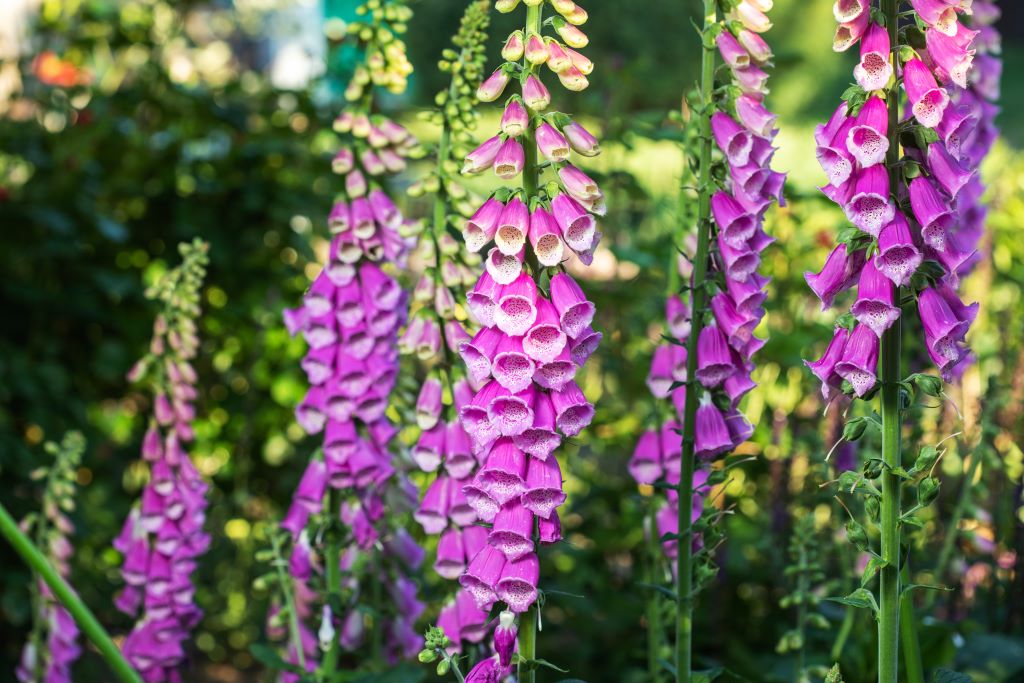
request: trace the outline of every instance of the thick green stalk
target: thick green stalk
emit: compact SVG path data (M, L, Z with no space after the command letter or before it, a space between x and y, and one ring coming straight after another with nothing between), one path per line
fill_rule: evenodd
M882 456L885 465L882 475L882 495L880 519L881 541L881 557L886 563L880 572L878 630L878 683L898 683L900 600L900 539L901 479L892 471L902 466L901 445L902 415L900 401L902 322L901 317L884 334L881 341L881 378ZM899 120L899 89L894 85L888 95L889 125L889 147L886 160L889 168L892 201L899 196L898 164L900 157L897 129ZM881 0L881 8L890 36L894 65L898 57L899 44L897 35L898 0ZM902 295L901 287L895 287L894 300L900 303Z
M912 593L908 592L901 595L900 610L900 628L907 683L925 683L923 663L913 607ZM905 562L900 573L901 582L905 585L910 583L909 568Z
M327 593L328 601L332 596L340 599L341 587L340 557L341 553L341 542L339 525L340 507L341 502L339 492L333 489L328 490L327 505L329 518L326 531L324 559L325 565ZM332 641L321 662L319 672L329 678L336 672L341 650L340 634L331 640ZM336 618L341 615L331 615Z
M691 383L686 388L683 427L680 480L678 494L678 518L677 569L678 575L676 629L676 683L690 683L692 668L693 595L692 528L693 478L695 466L695 420L699 396L696 384ZM711 127L712 101L716 55L714 48L704 44L702 39L703 46L700 91L698 210L697 228L698 240L691 284L691 329L687 345L687 378L689 383L696 377L697 361L697 342L702 328L706 297L705 280L708 266L711 227L710 200L713 189L711 174L712 146ZM703 31L708 31L717 21L716 0L704 0Z
M524 132L522 144L524 148L523 190L525 195L524 201L529 205L529 200L538 194L540 171L538 160L538 151L534 127L534 118L537 112L527 108L531 121ZM525 660L534 660L537 656L537 636L539 621L538 605L534 603L520 619L518 634L519 655ZM524 35L528 36L532 34L540 35L542 27L542 4L527 7L526 23ZM519 683L536 683L536 673L534 669L519 666L517 676ZM524 76L532 72L534 67L524 59ZM535 547L539 547L539 535L535 525ZM528 262L534 268L537 264L530 258Z
M20 529L5 507L0 502L0 531L30 568L39 575L49 587L57 599L71 615L82 631L97 648L118 679L124 683L142 683L142 679L127 661L93 614L71 587L59 574L40 551Z

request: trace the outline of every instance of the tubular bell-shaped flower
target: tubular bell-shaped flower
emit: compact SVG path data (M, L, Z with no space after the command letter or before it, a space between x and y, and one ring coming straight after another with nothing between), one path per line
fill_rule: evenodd
M711 464L695 469L695 458L708 462L723 456L750 437L754 428L737 408L743 395L752 388L753 355L765 342L752 334L763 317L768 279L758 274L761 252L773 241L763 230L764 213L773 202L782 202L784 175L771 169L776 118L764 105L771 49L760 35L772 25L764 13L772 3L743 0L722 21L714 20L715 2L706 3L708 22L704 27L704 74L712 73L715 60L709 37L731 72L734 95L715 96L713 79L705 75L700 98L690 108L704 112L690 121L700 139L711 138L701 149L699 161L697 233L694 247L687 244L683 260L673 250L666 314L671 342L656 348L647 382L656 398L671 400L660 407L661 425L642 434L628 467L639 484L648 485L661 481L681 488L669 491L665 506L653 505L647 535L674 533L690 539L687 531L701 514ZM700 588L693 585L692 548L701 542L693 537L680 554L678 542L661 544L679 583L678 593L691 595ZM836 274L822 273L822 297L830 299L856 275L842 253L832 263ZM845 182L853 170L853 156L819 152L832 155L837 181ZM713 143L729 169L724 181L717 185L711 174ZM689 621L681 611L676 633L689 653ZM839 131L829 130L820 134L820 150L830 147ZM680 277L685 277L691 297L687 302L676 294ZM676 664L680 671L692 664L681 658ZM725 287L708 286L721 279Z
M390 444L397 430L385 414L398 371L399 331L407 316L407 297L391 272L405 263L414 224L404 218L388 193L385 176L405 169L405 157L418 143L404 127L374 110L374 86L401 93L411 70L400 37L412 12L400 2L390 2L386 9L370 2L361 10L362 22L350 25L361 57L344 95L349 104L333 122L339 145L333 169L344 177L328 226L332 235L327 261L311 285L300 308L284 313L292 333L302 333L309 347L303 363L311 387L296 411L297 422L310 434L322 434L323 448L309 460L282 525L291 535L291 587L299 613L287 620L304 634L319 633L323 655L317 663L317 648L299 652L296 643L307 639L292 633L289 659L324 677L334 676L341 650L358 648L371 630L389 637L372 639L384 645L371 656L381 662L413 657L420 647L414 626L424 607L415 599L415 584L405 577L422 562L422 552L392 551L409 543L399 516L415 507L415 499L406 476L391 459ZM417 421L434 440L422 443L416 454L423 463L440 457L446 431L440 424L442 386L428 381L417 403ZM435 353L455 331L432 321L403 336L403 343L420 354ZM371 599L369 586L386 580L390 601L376 601L372 626L365 623L361 605ZM453 300L432 282L424 282L414 295L448 311ZM343 603L327 603L326 595L341 596L339 568L349 573ZM313 593L312 585L325 586L324 594ZM312 572L323 576L308 584Z
M457 580L488 541L486 530L475 525L481 515L463 489L474 480L478 467L478 450L460 421L459 412L472 399L473 389L494 376L513 392L525 390L533 374L533 360L528 357L519 338L513 343L494 327L484 327L473 335L465 328L476 325L453 302L463 300L482 268L482 258L476 253L493 240L500 255L514 259L521 252L529 235L530 215L523 202L504 204L492 198L481 205L448 170L465 156L463 173L482 172L490 163L471 163L472 131L477 126L476 93L484 74L489 3L477 1L468 5L450 49L446 51L439 67L451 77L450 85L437 96L438 109L428 118L440 131L440 141L434 152L436 168L410 188L410 196L433 193L432 222L423 227L415 254L426 267L421 280L434 294L415 302L406 335L420 328L444 328L450 342L416 354L426 370L417 405L424 402L432 406L432 424L420 423L421 433L411 454L422 471L437 474L425 490L414 517L426 533L440 535L434 568L444 579ZM457 586L441 613L440 623L454 651L462 651L464 644L482 641L488 614L477 605L469 592ZM509 101L501 121L502 135L517 146L518 172L522 170L522 139L529 123L528 112L519 99ZM502 313L488 292L492 318ZM491 160L496 169L503 157L500 149ZM465 246L452 237L462 232ZM461 354L466 369L465 373L456 359ZM410 345L404 351L411 354L416 350Z
M880 400L881 464L878 506L879 558L879 681L896 682L901 628L904 642L915 642L914 620L900 614L901 574L901 487L922 475L929 481L928 467L910 469L907 477L898 476L906 462L900 441L907 406L901 393L909 387L933 396L941 395L941 382L920 373L903 377L903 316L917 314L923 337L908 345L922 360L926 350L942 378L949 382L970 358L965 336L977 313L977 304L965 305L955 291L961 275L969 270L983 221L977 166L991 143L991 130L979 125L997 93L989 87L974 88L988 77L972 75L978 37L991 36L989 23L996 13L990 0L972 3L980 21L978 31L961 24L962 15L970 13L972 2L910 0L911 12L901 12L901 2L880 0L874 8L868 0L836 1L836 20L868 22L859 36L841 24L836 49L844 49L861 40L862 62L854 71L860 88L852 88L832 119L817 130L818 155L830 183L822 191L840 206L862 234L849 235L836 247L819 275L808 275L808 283L828 309L857 280L857 294L847 314L839 317L831 342L821 359L806 364L822 383L823 396L830 401L841 395L868 400L878 393ZM843 439L860 439L868 417L854 416L845 424ZM924 39L895 44L905 36L903 25ZM846 528L863 529L855 518ZM990 139L975 147L979 135Z
M581 288L561 267L572 254L589 265L600 238L595 217L604 214L604 195L595 180L572 161L573 153L586 158L600 152L596 137L566 114L546 111L552 96L543 83L545 70L553 73L568 91L585 89L594 65L577 51L588 43L581 28L588 15L574 2L532 0L526 3L526 25L508 37L502 54L506 62L494 72L522 86L507 98L500 134L522 146L523 165L498 176L508 180L522 174L522 187L500 187L482 204L462 231L470 251L486 251L485 271L467 294L467 308L481 331L458 346L475 394L458 405L463 429L481 466L476 472L454 484L479 519L491 525L485 545L466 548L465 571L459 581L481 611L500 601L506 607L494 636L499 658L478 664L496 678L508 670L515 633L533 633L537 627L536 601L539 577L538 547L561 539L557 508L565 501L561 473L554 453L564 437L580 433L593 417L593 408L573 379L601 338L592 328L595 312ZM465 174L484 170L486 154L463 165ZM550 183L541 184L541 158L551 170ZM518 3L498 3L499 11L512 12ZM480 100L493 99L485 81ZM525 659L535 658L535 651L519 651ZM555 11L545 22L543 14L550 6ZM503 161L499 150L494 163Z
M192 639L192 631L202 619L202 612L195 604L191 575L210 540L204 530L207 483L201 478L183 446L193 439L192 425L197 379L192 363L199 346L196 321L200 313L199 295L206 272L208 244L197 241L179 246L183 264L169 271L146 295L163 306L155 321L149 352L130 370L129 380L146 382L153 391L153 411L142 445L142 457L150 466L150 479L143 490L140 503L131 512L113 546L123 555L122 576L127 584L116 600L117 608L138 620L122 646L125 657L149 682L180 681L179 669L186 659L184 645Z

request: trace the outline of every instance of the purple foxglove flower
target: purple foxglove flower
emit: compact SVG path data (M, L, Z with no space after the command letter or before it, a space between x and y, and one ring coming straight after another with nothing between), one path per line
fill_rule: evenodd
M437 425L443 408L442 399L443 388L439 378L432 376L425 380L419 395L416 406L416 415L417 425L423 430L428 430Z
M730 68L743 68L750 65L750 55L733 35L728 31L721 31L716 38L716 43L723 60Z
M474 600L477 606L483 609L489 609L497 599L496 587L502 577L506 564L506 558L500 551L488 544L480 550L470 561L466 571L459 578L459 583Z
M892 283L882 272L878 270L873 261L869 261L864 266L861 272L858 287L857 299L851 308L851 312L858 321L868 327L880 338L884 332L900 317L900 309L894 305L894 295Z
M594 136L581 125L575 122L571 122L562 129L562 131L573 151L583 156L590 157L595 156L600 153L599 143L596 137Z
M763 33L768 31L772 27L772 23L760 8L750 0L742 0L734 10L735 16L743 25L747 29L755 33Z
M757 66L752 65L743 69L735 69L733 72L736 84L744 94L762 96L767 93L766 85L768 77L768 74Z
M445 322L444 331L445 343L449 350L454 353L458 353L462 345L470 340L470 336L463 326L456 320L452 319Z
M556 391L560 391L570 382L574 379L579 365L572 360L572 353L570 348L564 348L553 360L539 364L532 380L542 387Z
M736 100L736 109L738 117L744 126L755 135L765 138L770 138L774 136L777 116L766 109L761 101L750 95L740 95Z
M521 143L514 138L509 138L500 146L493 165L494 171L497 176L505 180L511 180L520 174L524 168L525 160L525 154Z
M501 386L495 398L489 403L486 416L501 436L516 436L523 433L533 423L532 407L535 391L532 386L522 391L514 394Z
M759 254L747 246L736 248L731 246L720 233L716 239L725 268L726 279L733 279L743 282L747 281L760 265L761 260Z
M758 226L756 217L746 212L742 206L730 195L720 190L711 197L711 206L715 221L719 227L721 240L736 248L742 248L753 235Z
M536 283L527 273L521 272L515 280L507 284L501 286L496 299L496 306L494 312L494 323L500 330L508 335L520 336L526 333L533 325L537 317L537 301L538 297Z
M940 141L929 145L927 155L928 168L934 179L945 191L954 201L962 189L976 175L976 171L964 167L957 159L952 156Z
M804 363L822 383L822 395L827 401L841 384L842 379L835 370L837 363L842 359L846 344L850 337L850 331L843 327L839 327L835 329L833 337L823 356L816 361L804 361Z
M522 505L517 498L503 505L495 517L488 541L493 546L502 552L508 561L512 562L534 551L534 545L532 539L534 523L534 514Z
M370 176L378 176L382 175L386 172L386 168L378 155L371 150L364 150L360 155L360 161L363 168Z
M485 263L485 270L498 285L506 285L510 284L523 274L523 254L509 255L502 254L497 246L489 251Z
M956 24L956 35L950 36L936 29L926 30L925 35L926 47L930 58L940 79L946 82L951 82L961 88L967 88L969 75L976 50L970 48L977 32L968 29L961 24Z
M553 362L565 348L567 343L567 336L561 326L559 312L551 302L543 298L538 298L536 302L537 315L534 323L526 333L522 340L522 347L527 356L535 361L544 362Z
M561 327L569 337L575 338L588 326L592 323L595 313L595 306L586 299L585 295L577 283L567 273L559 273L551 278L550 287L551 301L558 312Z
M646 382L649 389L656 398L667 398L671 392L674 381L685 381L685 376L681 379L677 379L674 375L674 368L673 357L675 348L681 349L685 369L685 347L675 347L674 345L664 344L655 349Z
M465 174L479 173L493 166L496 160L503 143L500 136L497 135L484 142L466 156L461 172Z
M891 46L887 29L879 24L872 24L864 35L861 44L860 61L853 71L858 84L867 92L884 89L894 73L890 61Z
M515 624L515 614L504 609L499 615L499 622L494 631L494 646L495 650L498 655L501 667L509 667L511 664L512 654L516 646L516 642L518 630Z
M594 414L594 406L588 402L582 391L575 382L569 382L564 388L551 394L556 418L556 424L563 435L570 437L575 436L590 424Z
M412 458L423 472L434 472L440 466L445 449L446 429L446 424L436 422L433 426L424 430L411 452Z
M547 47L542 37L535 33L531 33L526 36L525 57L530 64L537 65L544 64L547 60L549 55Z
M530 458L527 467L526 490L521 497L522 506L535 515L544 519L549 519L556 508L562 505L566 498L562 488L562 475L556 458L548 457L544 459Z
M864 252L860 250L848 254L847 244L840 244L832 251L820 272L816 274L809 272L805 273L805 279L810 287L822 302L822 310L826 310L832 305L836 295L852 286L856 280L865 260Z
M559 169L557 173L566 192L575 199L580 202L592 200L603 196L596 182L580 170L570 164L566 164Z
M556 511L549 519L540 518L538 521L538 531L541 545L551 545L560 542L563 537L561 531L561 521Z
M529 109L537 112L542 111L547 108L550 103L550 93L540 80L534 75L529 75L525 81L522 94L524 103Z
M561 443L561 438L556 431L555 418L555 410L550 395L545 392L536 392L532 408L534 416L531 426L522 433L513 437L514 444L525 453L541 460L548 459L550 455Z
M498 99L502 94L510 79L510 74L502 67L498 67L479 87L476 94L479 101L484 102L492 102Z
M934 288L927 288L919 294L918 307L924 329L929 354L947 380L952 377L952 369L965 358L968 352L963 345L966 333L977 312L977 304L968 307L963 305L952 290L948 289L944 291Z
M928 179L924 177L917 177L911 181L909 188L911 205L915 218L921 226L921 236L925 243L937 251L941 252L946 250L948 236L954 224L955 218L948 202Z
M470 476L478 463L472 451L472 445L469 437L459 422L453 422L447 426L445 440L445 470L452 478L460 480Z
M715 323L702 328L698 341L698 365L696 373L697 378L703 386L710 388L717 387L736 371L732 361L730 348L722 331Z
M463 235L467 249L473 253L479 252L481 248L493 239L497 229L499 217L504 210L504 205L492 197L485 202L467 221L463 230Z
M474 397L471 403L460 408L460 417L465 430L476 443L481 444L489 443L494 437L494 425L490 423L488 414L492 403L502 389L499 383L492 381L484 385Z
M491 363L499 343L505 337L498 329L491 327L484 327L474 336L472 340L462 345L460 349L460 353L466 365L470 376L476 381L483 381L491 375Z
M862 108L855 120L855 125L850 128L846 144L848 150L862 168L870 167L884 162L886 153L889 149L888 132L888 112L885 102L880 97L874 96L869 98Z
M949 103L949 94L943 89L939 88L930 70L921 60L915 58L907 61L903 67L903 75L904 85L916 120L923 126L931 128L938 126Z
M758 34L746 29L741 29L738 34L737 38L741 45L749 54L752 60L757 63L762 64L772 59L773 53L767 42Z
M712 117L712 130L716 143L725 155L729 164L736 166L742 166L748 163L753 145L753 140L750 132L743 127L728 115L722 112L716 112ZM726 31L719 35L727 35Z
M876 238L881 229L892 221L895 214L895 206L889 194L889 176L885 167L876 165L857 172L854 187L854 193L849 202L843 207L849 220L856 226Z
M492 447L478 475L480 484L488 494L502 506L521 495L525 490L526 456L507 436L497 440Z
M552 215L541 206L534 210L530 220L529 239L534 252L540 264L549 267L556 266L562 262L565 248L565 244L562 239L560 230Z
M492 657L481 661L473 667L465 677L466 683L499 683L505 675L505 670L496 658Z
M842 23L838 26L833 39L833 50L837 52L844 52L857 43L867 31L870 23L870 12L862 12L853 19ZM863 0L854 0L854 2L863 3Z
M517 197L512 199L506 204L497 221L497 226L494 236L495 244L501 253L508 256L516 256L523 250L529 228L530 215L526 205Z
M643 432L637 443L628 466L631 475L639 484L654 484L664 473L661 453L659 432L651 430Z
M857 396L862 397L875 386L877 379L877 366L879 351L879 338L871 328L863 324L858 324L850 335L843 349L842 355L835 366L834 372L851 384Z
M435 571L444 578L454 580L460 576L466 567L466 560L462 532L458 529L447 529L442 535L438 543L437 555L434 565Z
M666 300L666 318L670 333L679 340L686 339L689 335L691 327L689 306L678 295L671 295Z
M566 137L554 127L547 122L543 122L536 130L536 142L539 150L550 162L557 163L565 161L569 158L570 148L570 144Z
M418 509L413 514L414 519L422 526L425 533L432 535L440 534L447 527L449 488L453 484L447 476L440 476L429 486Z
M367 189L367 185L365 177L362 172L357 169L350 172L345 178L345 186L346 192L350 198L362 198L366 193Z
M573 363L578 366L584 365L589 358L597 349L603 337L602 333L595 331L592 327L588 326L581 331L577 337L571 340L570 347L570 356Z
M537 585L539 578L539 560L535 554L530 553L513 562L506 563L502 569L501 576L495 585L496 596L507 605L510 610L517 613L525 612L535 601L537 597Z
M957 28L957 9L954 3L943 0L911 0L911 4L922 20L932 28L948 36L956 36Z
M732 443L728 428L722 415L718 408L712 403L710 394L704 394L701 398L696 415L696 433L695 456L704 459L710 459L725 452L731 447Z
M523 337L503 336L496 349L491 368L492 375L503 387L513 393L517 393L526 389L531 385L536 366L533 361L523 350Z
M502 49L502 56L505 61L512 62L517 62L523 58L525 50L522 30L517 30L509 35Z
M503 113L500 125L503 134L510 137L518 137L524 132L529 124L529 116L521 102L517 99L513 99L507 105Z
M574 199L567 194L559 194L551 202L552 213L561 231L565 243L577 252L582 252L592 248L596 241L596 224L592 216Z
M867 14L870 8L870 3L866 0L835 0L833 7L833 11L835 19L838 23L845 23L853 21L865 14Z
M348 203L341 201L337 201L333 206L328 216L328 226L331 232L335 234L347 231L351 226L351 221Z

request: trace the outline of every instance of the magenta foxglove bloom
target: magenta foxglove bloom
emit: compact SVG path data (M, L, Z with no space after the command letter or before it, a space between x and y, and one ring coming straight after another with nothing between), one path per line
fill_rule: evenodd
M130 373L130 379L148 378L156 388L149 427L142 443L142 458L150 464L150 480L143 489L140 504L132 510L113 546L124 556L121 573L126 585L115 601L119 610L138 620L121 647L126 658L148 682L180 681L179 669L185 662L185 647L204 614L195 603L191 575L210 540L204 529L208 485L201 477L183 446L193 439L194 402L197 397L196 374L191 363L198 350L195 319L199 312L182 303L197 295L207 263L206 244L197 243L180 247L184 261L157 290L165 309L156 318L149 352Z
M808 283L827 308L834 304L837 296L857 282L857 294L849 311L858 324L850 331L838 327L823 357L807 365L822 382L824 396L830 400L845 381L851 394L863 397L876 386L880 337L900 319L905 287L915 296L929 356L947 381L970 357L964 337L976 314L976 305L965 306L954 292L960 277L971 268L984 221L978 165L991 146L993 101L998 93L984 72L990 44L985 39L997 14L991 0L983 0L976 18L978 30L961 23L972 4L937 0L911 0L915 13L925 27L925 49L902 57L899 69L906 98L906 116L918 125L935 130L938 141L905 143L906 156L921 169L906 186L892 189L884 160L889 150L887 102L871 93L856 112L843 102L828 123L817 129L818 158L830 181L823 192L845 209L849 221L872 238L838 245L819 274L807 274ZM872 23L864 0L840 0L835 6L844 36L854 43L861 41L861 62L854 71L859 84L868 92L888 85L891 74L889 35L884 27ZM939 276L917 277L926 258L943 270ZM867 15L869 24L859 36L842 27ZM907 214L895 205L896 196L910 205ZM977 54L980 76L972 70ZM874 70L879 79L870 81Z
M681 430L688 390L698 401L695 426L695 455L708 462L738 447L752 435L753 427L737 408L743 396L754 386L752 357L764 342L753 335L763 316L768 279L758 274L762 251L773 241L763 230L764 213L773 202L781 202L785 177L771 167L776 116L765 107L764 98L767 73L761 69L771 57L771 50L760 34L772 25L764 13L771 4L743 0L727 18L733 23L716 37L719 51L742 94L735 99L734 110L714 112L711 121L713 139L728 167L728 180L711 196L711 212L717 227L717 259L712 260L710 276L720 268L726 287L710 299L713 320L701 328L697 341L696 383L680 387L687 379L687 351L685 345L691 334L690 309L679 297L671 296L666 303L667 332L678 342L656 348L647 382L656 399L670 399L677 418L642 433L628 466L638 484L649 485L662 480L674 485L680 483L681 457ZM655 513L659 533L678 533L678 497L670 490L666 505ZM852 272L824 276L838 282L822 282L822 296L832 297L856 275ZM703 486L709 471L705 466L696 471L693 516L698 519L703 508ZM846 181L853 169L853 157L844 151L845 158L836 157L837 182ZM821 134L821 148L832 145L837 129ZM731 408L724 414L712 399L717 395ZM668 557L675 558L676 543L663 544ZM840 271L846 271L846 259L841 256L833 265ZM689 279L688 262L680 261L680 275Z

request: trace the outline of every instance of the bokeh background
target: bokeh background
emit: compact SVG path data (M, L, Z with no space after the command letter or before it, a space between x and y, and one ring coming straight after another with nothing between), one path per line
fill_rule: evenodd
M215 540L196 577L206 618L197 632L189 681L268 681L248 649L262 641L267 597L251 586L263 569L254 560L315 446L292 421L292 410L304 392L300 341L289 339L279 320L282 307L295 305L313 273L335 182L328 163L346 58L327 49L324 18L351 16L353 1L1 0L0 5L0 497L20 516L38 504L37 489L27 475L43 457L42 442L81 428L90 442L82 469L72 581L115 634L130 627L113 606L120 557L109 546L143 481L137 457L147 406L125 381L125 372L145 349L154 312L141 293L176 257L175 243L198 236L211 242L211 270L203 296L200 417L193 457L213 485L208 527ZM571 669L571 677L591 681L647 681L643 518L650 505L625 468L636 437L656 412L643 381L659 330L670 246L686 211L678 192L685 157L669 115L693 83L699 55L690 18L693 1L591 2L588 55L598 64L589 91L556 101L602 132L606 151L591 168L610 189L605 244L585 285L597 304L605 340L585 379L585 391L599 403L595 425L569 449L567 543L545 554L546 587L565 592L548 601L540 655ZM787 590L786 548L796 520L813 515L815 540L830 579L816 587L821 596L849 593L856 559L834 531L843 519L825 482L833 476L824 456L836 438L837 416L826 415L800 359L823 347L831 321L810 298L801 274L819 265L843 217L814 190L823 179L813 155L812 127L830 113L849 81L852 56L832 53L830 1L776 0L770 41L777 51L769 105L780 114L778 166L789 172L788 207L771 212L768 229L779 241L766 255L766 271L774 278L761 335L770 334L746 408L758 431L742 453L752 456L714 501L724 509L728 539L718 552L721 573L699 602L696 636L699 661L753 681L792 681L793 656L776 652L776 643L797 617L778 603ZM1024 23L1024 5L1004 0L1003 137L985 168L992 210L985 258L965 288L983 307L970 338L980 360L952 393L965 421L950 408L923 414L920 431L926 438L964 429L941 462L944 482L937 513L915 537L915 580L957 587L940 595L921 625L926 662L969 672L977 682L1024 681L1024 454ZM382 104L428 139L433 133L415 119L443 83L435 64L464 7L458 0L417 1L407 40L415 71L408 94ZM831 664L836 641L848 682L872 679L873 624L866 613L847 618L841 605L821 604L831 628L810 634L809 661ZM0 550L0 681L11 680L27 619L29 574L4 545ZM945 575L932 577L933 559L950 532L943 522L966 490L966 513ZM76 669L76 680L107 680L98 657L87 653ZM394 407L399 413L414 401L413 367ZM493 56L512 25L500 15L492 25ZM984 458L976 479L964 482L964 457ZM442 588L428 578L423 592L436 596ZM406 211L421 216L426 206L412 201Z

